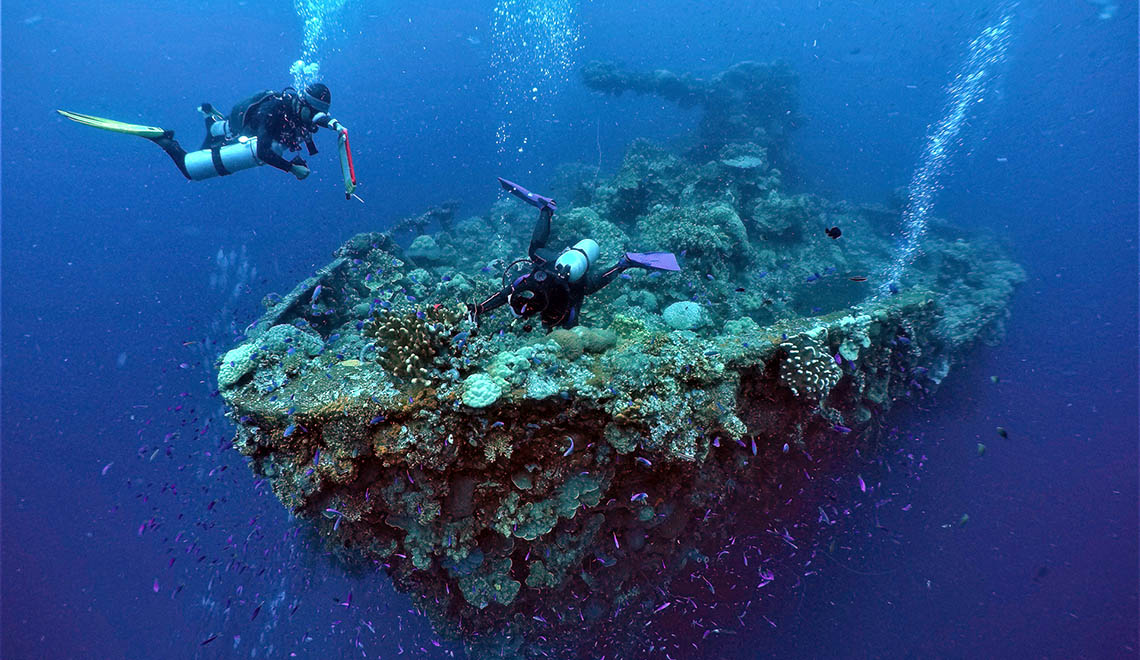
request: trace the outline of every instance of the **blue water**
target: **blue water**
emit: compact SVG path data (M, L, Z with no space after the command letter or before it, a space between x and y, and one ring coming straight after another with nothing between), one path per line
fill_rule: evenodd
M678 138L698 117L652 98L600 98L581 87L575 68L550 74L549 92L512 119L511 140L527 139L523 151L502 147L504 77L491 69L503 39L491 34L494 2L348 3L323 45L322 76L334 92L333 112L350 130L364 204L344 201L331 136L323 134L312 177L301 182L270 169L188 184L152 144L67 123L52 111L61 108L173 128L189 147L201 139L197 104L208 99L223 109L257 89L287 85L303 41L291 2L64 2L6 2L3 7L3 363L2 654L4 658L363 657L460 657L382 576L350 574L332 562L224 444L230 434L211 386L213 357L258 314L263 294L284 291L323 264L344 240L451 198L465 204L461 214L479 214L496 199L495 175L541 182L561 162L580 160L613 171L631 138ZM787 593L786 607L673 657L1129 657L1137 650L1137 404L1137 14L1129 2L1106 20L1091 2L1015 7L1010 48L999 82L963 127L933 213L999 234L1030 277L1014 298L1003 344L980 348L923 409L902 410L891 419L928 458L918 481L907 484L913 515L879 521L890 533L851 533L845 563L825 564ZM1000 10L991 2L758 3L734 2L533 2L544 9L573 12L578 39L573 63L615 58L637 68L714 73L739 60L785 58L798 71L805 124L795 136L795 189L861 202L881 202L912 178L928 130L945 106L945 89L969 42Z

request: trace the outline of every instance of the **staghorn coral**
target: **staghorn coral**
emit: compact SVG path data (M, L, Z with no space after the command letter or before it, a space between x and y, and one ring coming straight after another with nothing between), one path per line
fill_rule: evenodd
M843 374L832 357L828 354L826 346L818 339L807 333L800 333L779 343L779 348L786 354L780 365L780 382L787 386L798 396L804 395L820 399L824 399Z

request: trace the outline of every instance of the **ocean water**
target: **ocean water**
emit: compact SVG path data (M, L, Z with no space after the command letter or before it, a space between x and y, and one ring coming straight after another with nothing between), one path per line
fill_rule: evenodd
M888 420L926 460L918 478L886 475L913 503L908 515L853 513L843 555L780 587L778 604L703 638L697 616L683 644L645 657L702 658L823 657L1133 657L1137 654L1138 566L1137 14L1133 3L701 2L626 3L523 0L492 2L72 2L3 4L2 247L2 656L6 658L465 657L383 575L349 570L283 506L228 445L233 432L216 391L216 360L261 312L264 294L289 290L356 232L379 231L446 199L460 202L463 216L483 213L498 198L497 175L541 188L561 163L580 161L612 174L635 137L669 144L693 132L700 114L652 97L603 97L583 87L579 70L592 59L711 76L738 61L784 59L798 75L802 124L791 136L790 190L861 203L885 203L921 169L927 138L947 110L947 89L979 33L1009 13L1007 49L946 145L950 159L934 182L932 215L995 234L1028 274L1012 301L1002 343L977 347L930 401L892 411ZM302 182L268 168L189 184L157 148L137 138L76 126L55 114L58 108L173 129L187 148L198 144L203 100L225 109L256 90L293 84L292 64L303 57L333 91L333 114L350 129L361 200L344 200L332 134L319 135L312 176Z

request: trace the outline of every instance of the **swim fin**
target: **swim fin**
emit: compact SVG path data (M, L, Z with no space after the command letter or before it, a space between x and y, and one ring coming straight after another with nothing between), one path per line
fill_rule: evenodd
M81 124L109 131L138 136L150 139L162 137L166 133L166 129L150 126L131 124L114 120L87 115L61 110L56 111L64 117Z
M666 252L638 253L629 252L625 254L625 259L633 266L639 267L652 270L671 271L679 271L681 268L674 254Z

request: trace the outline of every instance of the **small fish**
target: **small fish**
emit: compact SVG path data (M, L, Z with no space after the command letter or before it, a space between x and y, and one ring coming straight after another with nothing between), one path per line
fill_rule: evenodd
M852 429L843 425L837 423L833 425L833 429L838 432L844 434L851 433Z
M1000 378L998 376L994 375L990 377L991 382L995 384L999 383L1000 382Z
M211 635L205 639L200 643L200 646L204 646L209 644L217 639L219 635L216 633Z
M290 424L285 428L283 435L285 437L289 437L295 433L297 426L296 424Z
M662 611L669 607L671 604L671 602L667 602L657 607L654 611L654 613L657 613Z
M826 235L833 239L837 239L841 237L842 231L838 226L834 226L826 229L825 231Z
M251 621L256 618L259 613L261 609L261 604L260 604L255 607L255 608L250 618Z
M848 279L853 282L865 282L869 279L868 278L864 276L853 276Z
M986 454L986 445L979 442L977 445L977 456L982 457Z
M368 423L368 425L374 425L384 421L385 417L384 415L377 415L371 419Z
M969 514L963 513L958 522L959 527L965 526L969 522L970 518Z
M784 443L782 448L782 452L786 454L787 453L789 452L790 448L789 444L788 443Z
M631 502L646 501L648 498L648 494L644 492L633 494L630 499Z
M635 461L641 464L646 467L652 467L652 464L650 460L643 457L635 457Z
M310 304L316 304L323 290L323 286L319 284L314 288L310 301Z
M865 493L867 491L867 487L865 482L861 476L862 475L857 475L857 479L860 490Z
M101 476L106 476L110 469L114 464L114 462L112 461L104 466L101 471Z
M570 444L568 448L563 452L563 457L567 457L573 452L574 448L574 440L572 436L566 436L567 440L569 440Z
M160 586L159 581L156 577L153 582L153 584L152 588L154 593L158 593L160 590Z
M1000 437L1008 439L1008 431L1003 427L1000 426L995 429L997 433Z
M738 287L734 289L737 292L744 292L747 290L743 287Z
M820 275L817 273L813 273L805 278L805 281L809 283L813 282L819 279Z
M908 337L903 336L899 335L896 339L900 344L905 345L910 345L911 341Z

